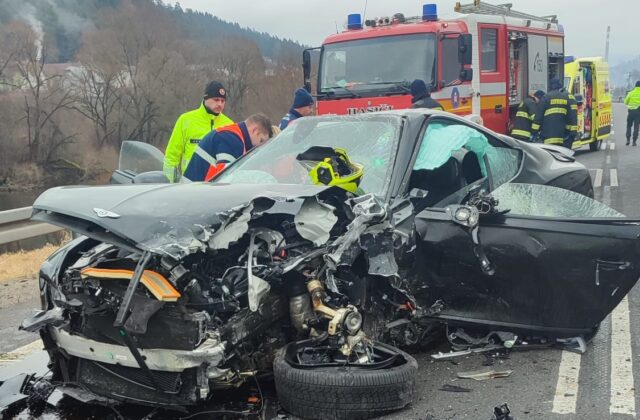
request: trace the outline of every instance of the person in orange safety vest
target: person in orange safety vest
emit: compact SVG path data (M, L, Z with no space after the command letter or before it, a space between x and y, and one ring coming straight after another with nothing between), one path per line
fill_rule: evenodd
M251 115L245 121L216 129L205 136L198 145L184 173L184 177L192 181L208 181L212 179L227 166L256 146L261 145L274 135L270 119L265 115L260 113Z

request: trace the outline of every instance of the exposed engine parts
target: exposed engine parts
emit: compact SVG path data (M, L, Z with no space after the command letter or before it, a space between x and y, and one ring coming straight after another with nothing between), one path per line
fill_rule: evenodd
M335 189L322 197L258 199L220 215L219 227L198 226L189 231L177 226L161 228L165 238L152 234L138 254L122 247L85 239L69 246L72 257L57 275L46 279L46 309L37 319L22 325L27 330L41 330L48 341L55 380L69 381L74 378L91 392L109 398L153 405L175 406L190 405L206 399L216 390L240 385L260 372L269 371L276 351L293 340L312 340L302 349L300 363L329 363L383 366L387 357L373 341L383 330L372 325L365 331L365 309L384 308L392 316L402 315L390 302L408 300L397 281L389 284L382 276L376 286L367 282L367 258L378 258L385 251L376 248L378 241L369 239L360 244L360 237L365 234L372 238L385 233L369 227L386 217L386 212L373 195L345 201L345 191Z

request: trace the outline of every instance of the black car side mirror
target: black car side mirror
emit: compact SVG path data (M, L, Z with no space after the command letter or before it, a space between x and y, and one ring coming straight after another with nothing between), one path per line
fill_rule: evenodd
M303 67L304 89L311 93L311 83L310 79L311 71L311 59L310 50L306 49L303 52Z
M463 66L472 64L472 34L461 34L458 38L458 49L459 61Z
M471 68L465 68L460 71L459 79L464 82L467 81L472 81L473 77L473 69Z

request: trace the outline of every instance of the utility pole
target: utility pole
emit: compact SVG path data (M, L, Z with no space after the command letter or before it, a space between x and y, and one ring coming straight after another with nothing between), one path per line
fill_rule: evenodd
M607 26L606 36L605 55L605 61L608 62L609 60L609 50L610 32L610 26Z

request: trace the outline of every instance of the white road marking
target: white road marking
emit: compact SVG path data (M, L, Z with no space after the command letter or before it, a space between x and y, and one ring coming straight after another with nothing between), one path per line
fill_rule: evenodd
M594 181L594 187L597 188L602 186L603 169L595 169L596 173Z
M30 355L30 354L43 348L43 342L39 339L12 351L0 355L0 368L16 362L21 360Z
M615 150L615 143L611 142L610 144L609 142L609 150L613 150L611 151Z
M617 169L611 169L610 172L610 181L611 187L617 187L619 186L618 181L618 176Z
M612 156L608 155L606 157L606 164L611 164L611 157Z
M630 328L629 306L627 297L624 297L620 303L614 310L611 317L612 321L611 332L611 370L610 413L630 414L635 417L635 396L633 370Z
M552 412L560 414L570 414L576 412L577 398L579 378L581 355L573 352L566 351L562 351L562 355L558 375L558 379L554 398Z

